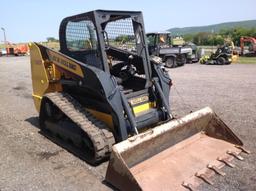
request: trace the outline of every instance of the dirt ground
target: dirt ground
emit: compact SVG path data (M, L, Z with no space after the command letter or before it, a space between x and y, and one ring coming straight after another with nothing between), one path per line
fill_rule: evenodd
M0 156L0 191L19 190L112 190L103 183L107 165L107 161L98 167L92 167L81 160L47 139L41 134L38 128L38 115L34 107L31 95L32 90L31 86L29 57L0 57ZM226 177L213 176L214 186L209 186L205 183L198 189L203 190L256 190L256 157L255 153L256 145L256 81L255 77L256 71L256 64L236 64L225 66L209 66L195 64L177 68L169 71L174 83L171 95L171 107L174 114L178 117L206 106L210 106L231 128L244 142L245 146L254 153L248 156L244 155L246 161L234 161L237 167L233 169L226 167L222 170L226 172Z

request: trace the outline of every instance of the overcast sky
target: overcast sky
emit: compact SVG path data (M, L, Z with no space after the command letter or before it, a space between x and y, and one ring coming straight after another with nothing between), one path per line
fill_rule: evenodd
M256 5L256 0L213 0L215 1L199 0L184 1L178 0L159 0L155 1L151 0L10 0L2 0L0 4L0 26L5 28L8 41L13 42L45 41L47 37L53 37L58 38L58 30L60 22L64 17L97 9L122 10L130 10L143 11L146 30L147 32L154 31L160 31L175 27L180 27L197 26L215 24L224 22L256 19L256 13L255 9ZM3 32L0 30L0 41L3 42Z

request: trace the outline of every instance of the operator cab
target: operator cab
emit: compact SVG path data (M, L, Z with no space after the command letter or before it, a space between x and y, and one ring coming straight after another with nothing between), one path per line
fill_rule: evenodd
M158 48L167 48L171 47L171 37L170 32L164 31L162 32L156 32L148 33L147 35L147 39L148 43L149 53L150 55L153 54L155 55L157 51Z
M143 24L141 19L142 15L141 12L121 12L96 10L91 12L69 17L63 20L60 29L60 38L61 52L87 65L92 66L109 73L115 77L118 84L123 88L127 90L137 91L143 89L150 84L151 67L148 55L147 49L146 49Z

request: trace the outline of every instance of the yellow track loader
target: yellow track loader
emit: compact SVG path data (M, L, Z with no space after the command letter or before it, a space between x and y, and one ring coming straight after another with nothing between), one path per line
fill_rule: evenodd
M203 181L211 184L209 177L215 173L222 175L225 174L219 169L225 165L233 166L230 161L235 158L243 160L239 153L245 150L241 141L210 108L205 108L179 119L173 119L169 105L169 94L172 82L162 65L149 58L142 14L141 12L97 10L65 18L61 23L59 31L60 50L56 51L36 43L30 43L31 66L34 104L39 113L39 122L41 131L67 142L83 153L87 162L95 166L109 158L109 164L106 175L106 181L119 190L172 190L193 189Z

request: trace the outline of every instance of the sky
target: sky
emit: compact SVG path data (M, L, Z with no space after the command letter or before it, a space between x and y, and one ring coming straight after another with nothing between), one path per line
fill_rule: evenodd
M69 16L97 9L118 10L143 11L146 32L155 31L161 31L176 27L201 26L233 21L251 20L256 19L256 13L255 9L256 5L256 0L213 0L209 1L205 0L193 0L189 1L173 0L159 0L155 1L151 0L14 0L10 1L6 0L1 0L0 5L0 27L5 28L7 41L14 43L20 42L45 41L47 37L53 37L58 38L59 25L62 19ZM2 44L4 39L2 29L0 32L0 41Z

